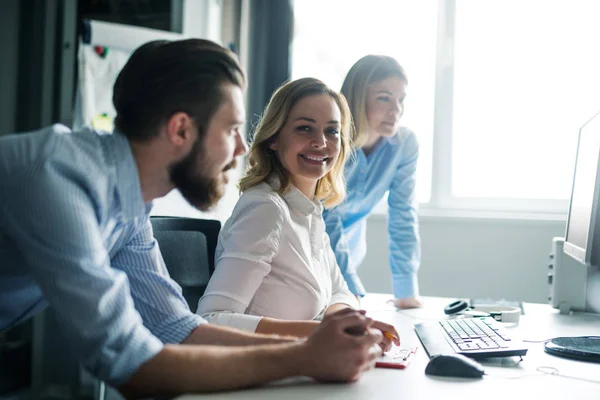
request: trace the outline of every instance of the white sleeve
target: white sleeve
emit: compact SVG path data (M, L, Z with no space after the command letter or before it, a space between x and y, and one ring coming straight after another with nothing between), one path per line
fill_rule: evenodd
M207 313L200 315L210 323L216 325L225 326L249 332L256 332L256 329L262 317L254 315L250 315L239 313L235 313L231 311L221 311L217 312ZM218 307L218 302L212 303L209 300L207 307L212 306ZM200 313L200 308L198 312Z
M340 303L346 304L355 309L359 309L359 303L355 295L350 291L346 282L342 275L336 260L335 254L331 247L328 235L325 232L325 251L327 251L328 264L331 266L332 296L329 306Z
M219 236L218 247L223 248L216 260L216 267L204 295L199 302L197 313L212 323L250 331L255 331L261 317L244 314L266 275L270 272L272 259L277 252L284 219L284 212L274 197L264 195L263 197L249 196L242 196L229 220Z

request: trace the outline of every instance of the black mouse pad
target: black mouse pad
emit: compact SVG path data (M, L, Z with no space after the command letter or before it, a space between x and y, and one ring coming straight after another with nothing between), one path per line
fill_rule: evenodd
M554 355L567 358L600 363L600 336L588 336L584 337L561 337L555 338L546 343L544 347L545 352Z

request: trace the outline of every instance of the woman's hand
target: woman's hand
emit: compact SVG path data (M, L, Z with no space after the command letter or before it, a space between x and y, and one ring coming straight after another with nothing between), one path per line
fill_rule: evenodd
M415 297L410 298L394 299L394 305L400 309L404 309L419 308L423 306L422 302L419 298Z
M371 328L377 329L382 332L382 339L379 344L384 352L390 351L392 344L394 344L399 347L400 343L399 335L394 326L380 321L374 320Z

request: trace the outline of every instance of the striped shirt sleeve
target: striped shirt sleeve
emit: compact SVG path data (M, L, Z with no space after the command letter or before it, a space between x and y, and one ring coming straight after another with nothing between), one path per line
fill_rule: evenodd
M139 367L162 350L163 344L145 327L139 314L134 307L127 276L124 272L111 267L100 224L101 217L88 188L94 186L87 183L81 173L60 163L44 162L31 167L12 180L17 185L10 199L6 199L3 211L5 224L4 229L25 257L26 267L40 287L44 297L54 310L65 335L75 355L90 372L114 385L125 383Z
M112 266L125 272L129 278L131 293L137 309L141 315L146 326L164 343L181 343L198 326L206 321L190 310L183 296L181 287L170 278L156 241L153 236L150 220L148 214L141 223L141 227L128 242L113 258Z

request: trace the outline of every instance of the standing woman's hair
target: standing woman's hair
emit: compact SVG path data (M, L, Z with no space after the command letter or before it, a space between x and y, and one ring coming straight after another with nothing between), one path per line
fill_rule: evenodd
M279 193L283 194L290 188L291 184L288 173L284 168L275 153L269 147L285 124L291 109L300 100L306 97L320 95L327 95L332 97L339 108L341 116L340 151L338 158L330 171L317 182L315 197L324 203L325 207L330 208L342 202L346 194L343 169L351 150L349 141L353 134L353 128L350 111L344 97L328 87L322 82L314 78L304 78L285 83L276 90L272 96L255 131L253 141L248 154L248 164L245 176L241 179L239 184L240 192L244 192L254 186L273 178L277 178L280 184Z
M368 86L379 81L392 77L397 77L408 83L405 71L398 61L391 57L382 55L367 55L356 62L349 71L342 86L341 92L347 99L354 123L355 129L355 133L351 140L353 148L359 148L363 146L367 140L369 134L366 108L367 92Z

